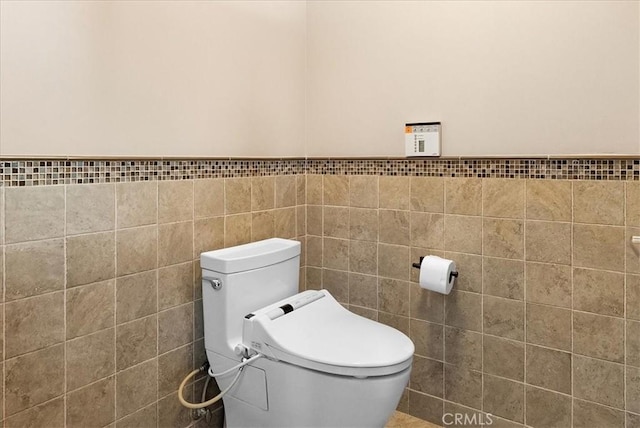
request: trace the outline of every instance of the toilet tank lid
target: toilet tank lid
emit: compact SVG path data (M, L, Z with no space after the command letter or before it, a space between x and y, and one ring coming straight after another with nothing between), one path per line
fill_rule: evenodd
M264 240L222 249L200 253L201 268L220 273L227 274L256 269L282 262L300 255L300 242L292 240L277 238L273 238Z

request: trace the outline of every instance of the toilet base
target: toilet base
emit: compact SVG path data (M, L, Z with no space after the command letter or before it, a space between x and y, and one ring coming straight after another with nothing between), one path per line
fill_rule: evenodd
M275 428L364 427L362 428L383 427L396 408L409 378L411 367L392 375L360 379L323 373L280 362L271 361L263 358L251 365L251 374L244 373L238 384L223 398L225 409L225 424L227 428L270 427ZM227 377L217 380L221 388L225 387L231 379Z

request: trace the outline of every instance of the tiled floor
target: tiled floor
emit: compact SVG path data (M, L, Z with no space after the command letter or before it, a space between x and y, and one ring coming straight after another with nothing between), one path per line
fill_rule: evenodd
M439 426L414 417L404 413L396 411L387 424L384 428L439 428Z

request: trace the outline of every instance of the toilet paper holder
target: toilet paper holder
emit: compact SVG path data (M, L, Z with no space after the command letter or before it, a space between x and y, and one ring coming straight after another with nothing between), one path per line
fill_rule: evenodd
M415 268L420 269L421 267L422 262L424 258L424 256L421 256L418 263L412 263L412 267ZM449 281L450 283L453 277L457 278L459 274L458 271L452 271L450 274Z

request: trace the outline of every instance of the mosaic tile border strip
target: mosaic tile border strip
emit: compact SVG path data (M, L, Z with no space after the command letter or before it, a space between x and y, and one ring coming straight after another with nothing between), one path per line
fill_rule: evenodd
M307 174L385 175L416 176L494 178L549 179L582 180L599 180L636 181L640 180L640 156L636 158L612 159L576 158L558 159L553 158L527 159L433 159L361 160L355 159L333 160L311 159L307 160L306 169Z
M636 158L612 159L575 158L567 159L342 159L286 159L260 160L244 159L190 160L0 160L1 185L7 187L71 184L174 180L304 174L388 175L411 176L501 178L640 181L640 157Z
M216 178L303 174L305 170L305 161L301 159L285 160L272 160L108 160L0 160L0 171L3 186L10 187L66 184L107 183L146 181L179 180Z

